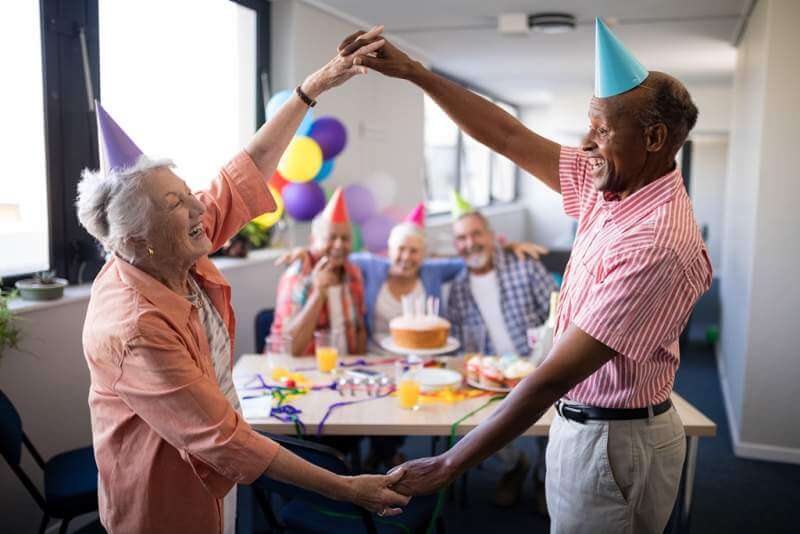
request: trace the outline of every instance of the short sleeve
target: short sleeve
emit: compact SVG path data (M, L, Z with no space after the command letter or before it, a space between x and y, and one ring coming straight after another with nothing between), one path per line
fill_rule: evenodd
M679 335L694 301L686 290L682 269L676 255L672 250L656 247L626 252L603 260L603 272L594 283L584 301L586 305L579 309L572 322L583 331L623 356L638 362L644 361L654 353L657 347Z
M586 188L592 185L587 183L587 163L586 159L578 148L562 146L561 149L559 163L559 176L563 206L566 214L574 219L578 219L580 215L581 200L586 192Z

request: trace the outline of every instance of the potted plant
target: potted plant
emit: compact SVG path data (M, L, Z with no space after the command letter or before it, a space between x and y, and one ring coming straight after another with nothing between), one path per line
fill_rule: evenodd
M15 292L7 292L0 290L0 360L6 349L17 349L20 338L20 331L15 323L15 319L12 312L8 306L8 301L16 296Z
M26 300L36 301L53 300L63 297L64 287L68 286L68 281L62 278L57 278L54 271L42 271L35 274L34 277L17 281L15 285L21 297Z

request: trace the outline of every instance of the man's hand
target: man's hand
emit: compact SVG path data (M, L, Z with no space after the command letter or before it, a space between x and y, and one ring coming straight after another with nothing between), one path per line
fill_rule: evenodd
M448 466L444 455L438 456L411 460L389 471L390 477L396 470L403 469L404 475L401 480L391 486L393 490L404 495L413 496L432 494L447 485L455 479L455 475Z
M281 255L275 262L275 266L288 266L299 260L303 261L303 269L305 270L309 265L311 260L311 256L308 248L304 247L296 247L291 250Z
M380 40L384 41L383 45L372 54L360 54L354 57L354 65L362 65L379 72L387 76L399 78L407 78L417 64L413 59L382 37L372 36L362 31L358 31L345 39L338 47L340 55L349 56L364 47Z
M528 257L534 260L539 260L541 256L548 255L549 251L546 247L530 242L511 242L504 247L506 251L509 251L514 253L519 261L524 261Z
M315 290L323 294L325 293L328 288L338 284L338 279L335 271L329 264L329 260L327 257L323 257L316 264L312 272L312 282Z

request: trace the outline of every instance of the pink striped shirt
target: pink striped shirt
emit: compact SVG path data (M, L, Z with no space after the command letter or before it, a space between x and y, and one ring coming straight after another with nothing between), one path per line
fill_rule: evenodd
M712 272L706 249L693 215L691 202L683 185L681 173L677 168L622 200L608 200L594 188L585 157L579 149L562 146L559 169L562 196L565 212L579 222L571 256L565 272L555 333L556 341L571 323L618 353L595 373L569 391L566 398L580 403L603 407L636 408L658 403L667 399L671 393L680 359L678 339L699 296L710 287Z

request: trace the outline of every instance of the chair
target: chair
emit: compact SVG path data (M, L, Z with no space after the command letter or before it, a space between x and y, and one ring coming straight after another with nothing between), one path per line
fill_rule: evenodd
M263 309L257 313L255 320L255 344L256 352L260 354L264 352L266 338L269 334L274 318L274 309Z
M270 492L281 496L287 501L280 511L281 521L286 532L330 534L349 534L366 532L370 534L400 534L412 532L424 532L431 519L437 496L414 497L401 515L389 518L382 518L350 503L337 502L310 491L262 476L253 483L257 501L269 520L272 514L271 507L264 492ZM342 455L336 449L316 443L283 436L267 435L272 439L301 458L335 473L349 475L350 471ZM439 516L436 523L437 532L444 534L443 519Z
M58 454L45 462L22 429L22 422L16 409L6 395L0 390L0 452L13 471L44 513L39 528L39 534L44 532L51 518L62 519L60 533L66 533L70 520L80 515L98 510L97 491L98 472L91 446ZM24 444L36 463L44 471L44 497L39 491L33 482L21 467L22 444Z

